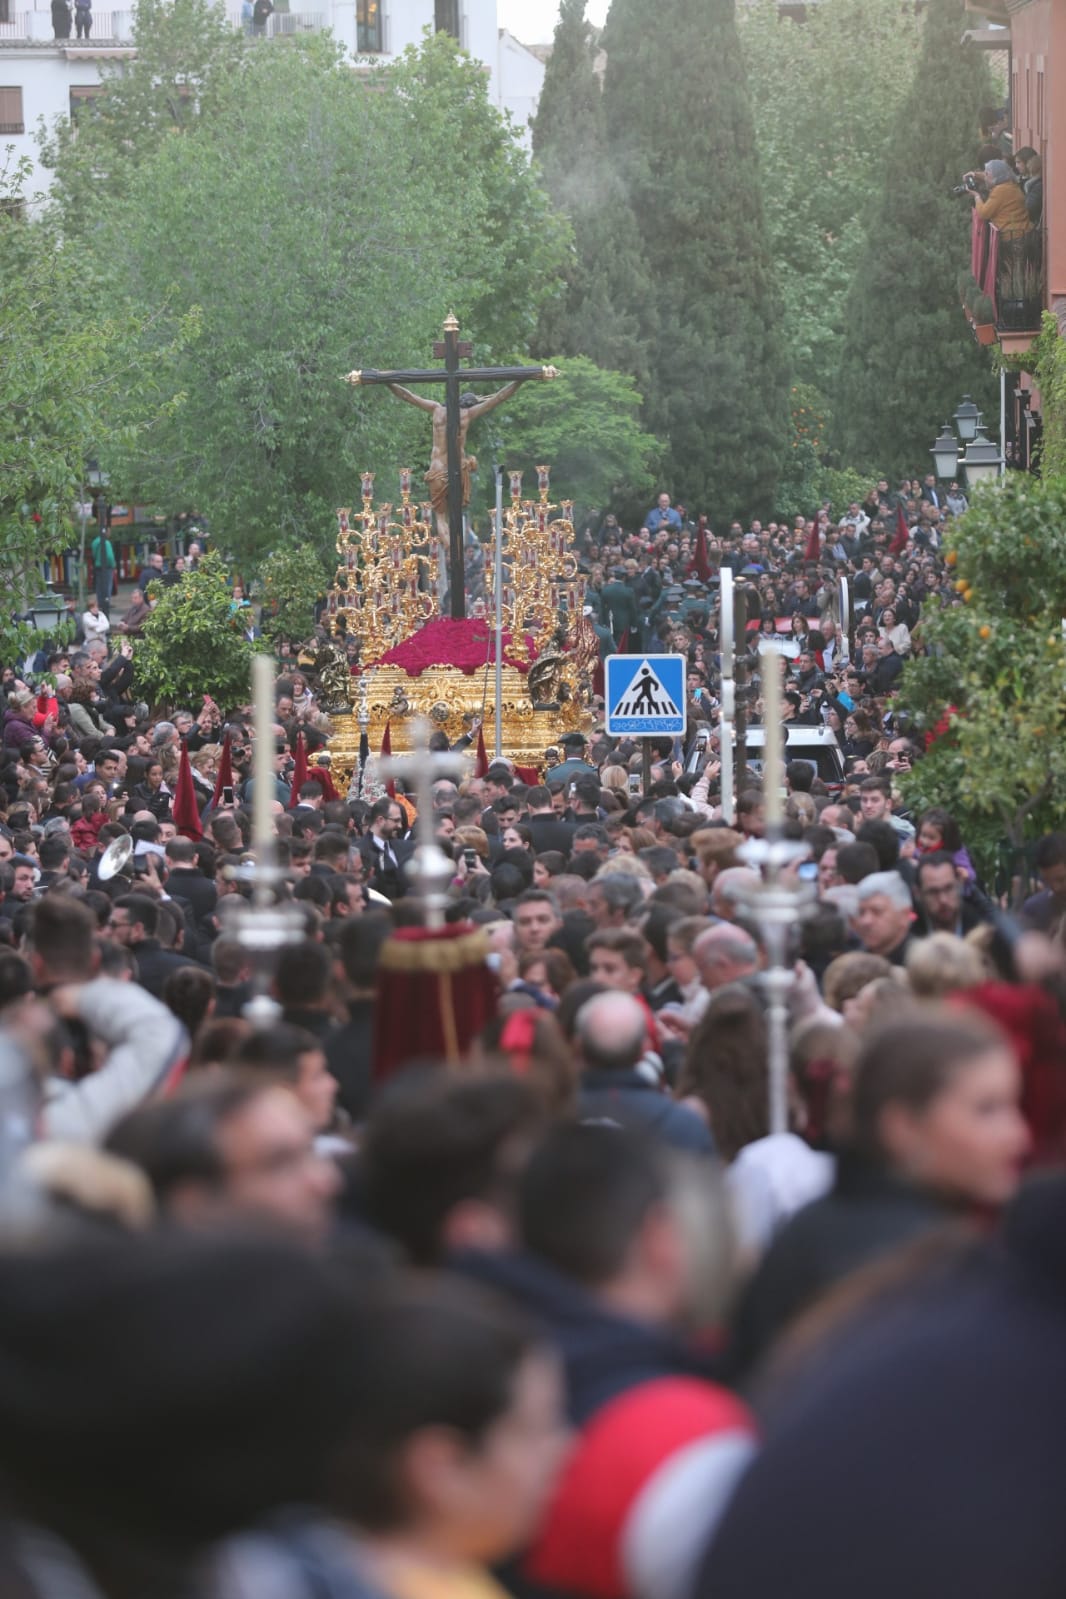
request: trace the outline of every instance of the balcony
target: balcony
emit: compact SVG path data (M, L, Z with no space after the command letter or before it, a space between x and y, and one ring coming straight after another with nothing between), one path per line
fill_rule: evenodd
M1045 233L1041 226L1019 236L1006 237L998 227L980 220L975 211L972 218L970 274L963 288L963 306L977 342L984 344L999 342L1006 353L1024 351L1039 332L1046 298Z
M62 40L54 40L50 10L37 9L11 14L7 21L0 21L0 45L54 44L72 51L89 51L102 46L132 43L133 10L101 11L94 7L91 39L82 42L72 36ZM265 37L278 37L325 32L330 25L327 13L277 10L269 17L264 32ZM235 31L245 27L239 10L229 10L226 16Z
M268 18L262 37L283 37L324 32L330 26L326 13L312 13L300 11L285 11L277 10ZM252 25L243 21L240 11L227 11L228 20L235 29L252 33Z

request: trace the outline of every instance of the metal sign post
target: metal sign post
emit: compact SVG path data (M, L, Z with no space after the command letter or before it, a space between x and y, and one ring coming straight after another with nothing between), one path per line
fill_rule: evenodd
M734 770L735 667L734 600L733 571L728 567L722 567L720 575L719 635L720 669L721 673L719 719L720 805L722 820L732 827L735 817Z

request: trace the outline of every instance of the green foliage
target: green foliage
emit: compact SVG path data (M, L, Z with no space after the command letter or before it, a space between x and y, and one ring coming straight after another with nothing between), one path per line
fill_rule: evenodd
M1066 340L1060 335L1056 318L1051 312L1044 311L1041 333L1029 354L1041 400L1043 427L1041 447L1041 471L1047 477L1066 477Z
M580 508L605 507L623 490L644 497L655 485L654 471L662 445L639 426L640 396L631 377L602 370L585 357L570 358L557 357L560 374L552 383L526 383L500 414L499 431L505 444L502 463L507 470L524 470L528 476L532 467L545 461L552 469L553 499L572 498ZM487 474L487 499L493 499L492 476Z
M250 664L255 648L242 637L240 618L232 608L232 595L220 557L210 552L178 583L159 587L159 600L144 626L142 638L134 644L135 688L153 703L172 707L197 704L206 692L227 708L247 702L250 692Z
M970 512L956 524L954 560L959 583L967 585L963 604L923 612L922 635L932 652L906 665L901 698L928 729L935 729L949 706L953 708L949 726L905 784L908 798L914 806L945 805L959 818L965 835L990 842L1004 834L1014 846L1060 824L1066 802L1066 657L1062 627L1066 604L1066 477L1040 482L1024 474L1009 474L1002 485L978 491Z
M533 130L533 144L546 187L557 209L570 221L574 242L566 265L564 293L542 310L537 350L591 358L599 367L630 373L643 393L649 384L653 319L650 272L624 186L607 143L601 82L593 67L595 40L585 17L585 0L563 0Z
M161 416L176 413L182 400L173 376L178 358L195 334L195 317L170 319L166 337L157 337L157 319L151 310L136 314L91 295L92 277L77 249L61 245L43 221L18 219L5 203L19 201L25 167L0 175L0 295L0 572L9 593L33 595L40 583L32 564L76 541L77 503L84 493L87 458L97 457L105 469L113 452L132 443ZM141 353L145 336L156 338L156 353L151 363Z
M777 0L760 0L739 8L738 22L756 114L755 130L768 235L778 275L788 353L796 376L828 393L835 380L843 346L845 297L863 248L864 221L879 184L888 129L913 77L921 34L921 9L891 0L819 0L799 23L781 14Z
M378 185L377 208L401 205L411 241L433 217L418 214L418 196L429 191L442 218L430 244L440 260L448 303L475 342L475 355L501 358L530 344L542 310L558 292L569 233L536 180L510 120L490 105L485 67L464 53L448 33L427 34L420 48L409 47L396 64L382 70L377 85L383 97L401 112L399 153L408 173L402 187L390 192L387 185ZM442 184L442 163L451 180Z
M970 207L949 194L963 172L973 166L980 105L993 102L988 68L982 51L959 42L968 20L962 0L929 0L921 51L910 94L899 104L886 151L878 201L866 215L865 239L845 306L846 327L838 378L831 395L836 440L843 460L864 468L901 476L926 459L929 441L943 417L951 414L961 394L968 391L987 413L994 408L989 366L967 333L958 310L956 280L969 252Z
M645 425L667 443L666 482L688 501L722 517L771 510L787 437L788 363L780 331L780 307L763 218L752 112L732 0L663 0L651 25L644 0L614 0L602 39L608 56L603 97L607 150L622 183L644 259L636 303L617 294L614 305L638 320L648 341L650 377L645 389Z
M477 356L512 355L554 287L562 235L507 123L488 103L485 75L441 35L375 79L371 93L326 39L279 40L247 53L241 68L217 84L211 113L140 161L107 214L108 238L98 257L111 302L201 310L205 337L183 371L188 403L122 464L124 481L143 502L209 508L214 535L240 559L252 561L277 546L311 540L325 552L332 542L335 506L350 502L361 469L374 469L385 484L397 468L423 460L428 448L425 419L378 389L352 390L341 379L351 368L425 365L445 311L454 308L477 343ZM456 181L440 181L444 150ZM186 241L181 249L160 249L160 240Z
M832 517L841 518L853 501L861 504L872 485L870 478L849 468L823 468L820 474L818 504L829 504Z
M316 550L310 545L284 547L269 555L259 568L256 581L256 590L263 603L262 631L272 644L284 639L294 642L304 641L313 630L315 604L327 591L331 578Z
M212 120L220 91L241 68L248 42L229 25L225 11L210 0L139 0L134 15L135 59L101 63L101 79L107 91L80 107L76 123L63 117L43 135L42 152L46 164L54 169L52 197L66 231L84 237L95 232L112 237L108 203L127 193L133 173L171 138ZM179 249L197 248L196 232L171 241Z
M822 472L821 455L824 448L827 414L824 396L809 384L797 384L792 387L789 398L790 428L789 446L774 502L774 515L791 519L799 515L810 516L821 503L820 484Z

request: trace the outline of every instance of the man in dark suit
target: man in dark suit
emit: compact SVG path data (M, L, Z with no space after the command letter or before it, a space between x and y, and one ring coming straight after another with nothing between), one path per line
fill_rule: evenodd
M557 818L554 813L550 792L547 788L538 786L530 789L526 797L528 813L525 823L531 833L534 853L540 853L551 850L560 852L569 857L576 827Z
M890 638L883 638L878 645L878 661L867 682L871 693L876 696L882 696L896 691L903 668L903 661L896 651Z
M406 891L407 884L403 869L413 852L413 842L402 837L406 826L404 813L397 801L386 796L376 802L370 811L368 833L360 840L359 849L367 885L391 899L401 898Z
M135 958L137 982L156 998L160 998L167 978L174 972L186 967L204 968L196 959L164 948L157 935L159 926L159 904L147 895L132 893L120 897L114 902L109 923L109 935L117 942L126 946Z

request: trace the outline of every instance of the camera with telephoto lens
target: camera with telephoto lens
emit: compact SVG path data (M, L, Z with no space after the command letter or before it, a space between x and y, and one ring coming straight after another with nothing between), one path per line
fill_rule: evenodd
M951 194L956 197L964 196L969 193L974 193L978 192L978 185L975 178L972 174L966 174L961 184L954 186L951 191Z

